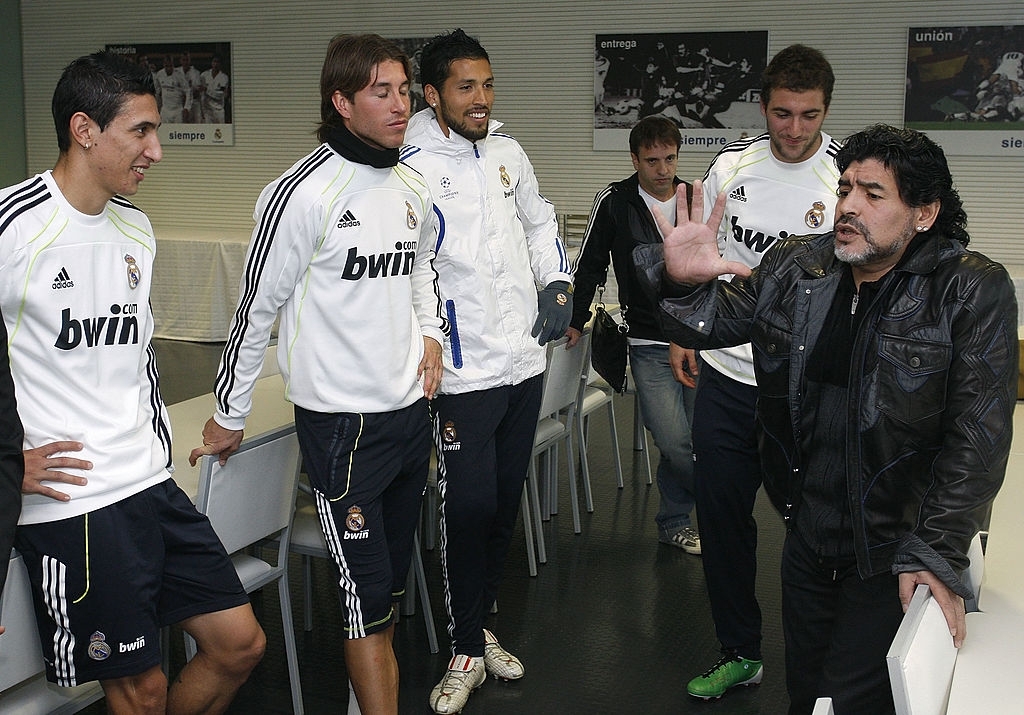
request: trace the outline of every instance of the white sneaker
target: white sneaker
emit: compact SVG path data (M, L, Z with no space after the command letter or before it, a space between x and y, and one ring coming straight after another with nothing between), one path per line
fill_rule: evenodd
M483 658L486 671L495 677L504 680L514 680L522 678L525 672L522 663L518 658L507 651L499 644L494 634L485 628L483 631L485 639L484 654Z
M467 702L472 691L481 686L486 679L486 672L483 659L457 654L451 660L445 674L437 685L432 690L430 696L430 705L434 712L443 715L461 712Z

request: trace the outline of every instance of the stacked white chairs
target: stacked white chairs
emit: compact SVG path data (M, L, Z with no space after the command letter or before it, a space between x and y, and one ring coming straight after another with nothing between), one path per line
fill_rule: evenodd
M557 445L564 444L568 469L569 490L573 517L574 533L581 533L581 528L577 490L573 439L580 382L589 353L590 334L585 334L573 349L566 349L567 337L552 342L547 345L547 367L544 374L541 405L527 482L525 506L529 507L535 529L537 558L543 564L547 559L542 526L542 513L557 513L557 466L554 459L545 459L544 483L540 491L536 457L557 455ZM539 491L543 493L545 501L541 501Z
M7 581L0 604L0 623L7 629L0 637L0 713L7 715L38 715L76 713L104 696L100 683L95 681L68 688L57 686L46 681L45 667L39 640L28 576L22 556L14 552L9 563Z
M206 514L232 559L245 591L250 593L277 581L283 630L294 713L304 713L288 581L288 547L295 508L300 462L300 451L293 423L272 431L246 439L222 468L216 456L202 457L196 505L199 511ZM252 554L268 551L275 546L276 559L269 561ZM190 659L195 653L195 643L186 634L186 657Z

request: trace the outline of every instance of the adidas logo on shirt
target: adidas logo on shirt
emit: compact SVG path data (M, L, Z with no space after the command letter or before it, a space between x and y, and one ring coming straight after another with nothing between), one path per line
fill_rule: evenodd
M745 193L745 188L741 185L730 193L728 197L729 199L738 201L742 202L746 202L747 200Z
M359 226L360 222L350 210L346 210L341 219L336 226L339 228L349 228Z
M52 289L55 290L70 288L74 287L74 283L71 279L66 267L62 267L60 271L54 279L52 285Z

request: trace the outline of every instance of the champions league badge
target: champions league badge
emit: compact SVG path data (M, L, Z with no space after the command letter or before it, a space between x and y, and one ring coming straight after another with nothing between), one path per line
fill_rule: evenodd
M350 532L358 532L362 530L365 524L365 518L361 512L361 508L357 506L353 506L348 509L348 514L345 521L346 527Z
M409 202L406 202L407 212L407 225L410 230L415 230L418 224L418 220L416 215L412 206Z
M127 254L123 257L127 265L127 279L129 288L133 290L137 288L141 280L141 271L132 255Z
M505 166L501 165L499 168L500 178L502 184L504 188L508 189L511 185L511 180L508 174L507 174Z
M90 637L90 641L87 650L88 657L93 660L98 661L106 660L111 655L111 649L105 640L105 634L99 631L95 631Z
M818 229L824 224L825 218L825 204L819 201L815 201L812 206L805 215L805 224L812 229Z

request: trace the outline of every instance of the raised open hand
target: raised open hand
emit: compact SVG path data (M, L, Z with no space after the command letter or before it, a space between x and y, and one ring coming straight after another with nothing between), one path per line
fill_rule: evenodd
M713 280L723 275L734 274L744 277L751 275L750 269L742 263L724 260L720 255L717 243L717 232L724 215L726 196L724 192L719 194L707 223L702 222L704 197L700 180L693 182L692 207L687 216L686 186L681 182L677 191L677 219L674 227L657 211L651 212L663 237L666 276L677 283L693 285Z

